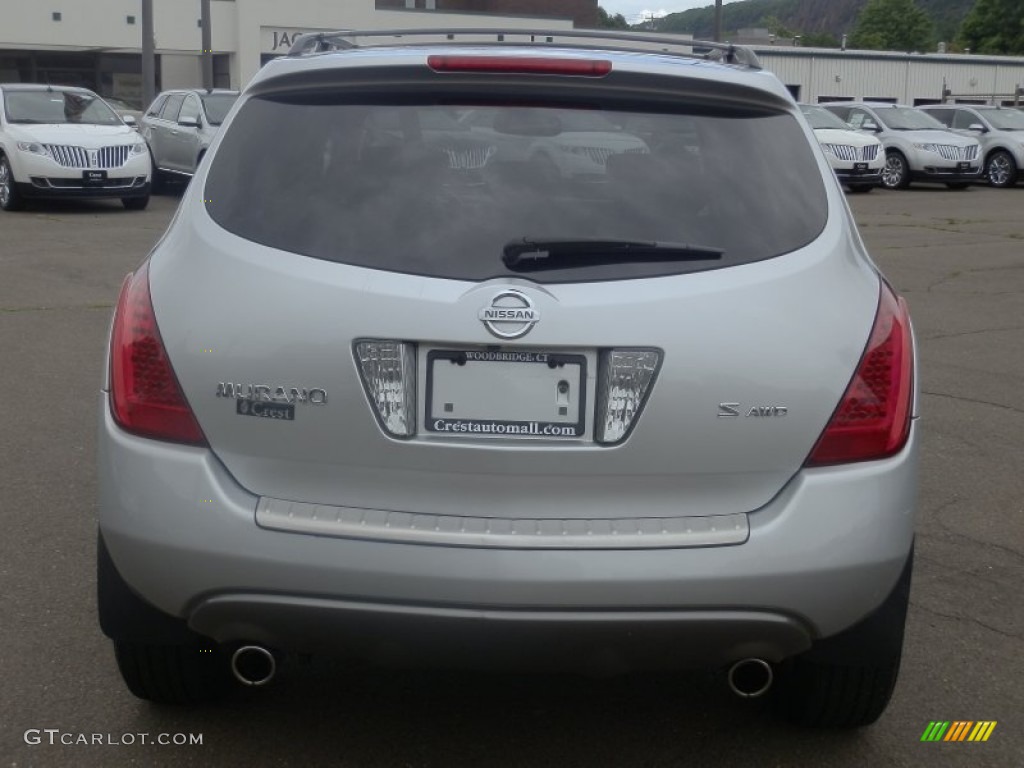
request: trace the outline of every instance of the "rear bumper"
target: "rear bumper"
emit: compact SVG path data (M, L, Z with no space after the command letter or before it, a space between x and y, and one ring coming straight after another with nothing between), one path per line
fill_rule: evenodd
M163 612L185 619L196 630L223 642L257 641L286 650L338 649L346 644L415 637L417 647L431 639L482 635L545 638L570 630L619 639L643 628L657 648L671 644L673 657L696 665L752 654L775 660L803 651L815 639L841 632L874 611L892 590L911 550L916 493L917 429L903 453L886 461L800 472L770 504L749 515L750 537L741 545L669 549L543 550L432 546L328 537L262 529L254 522L258 498L241 489L209 451L126 436L112 423L104 396L100 408L100 529L116 568L133 591Z

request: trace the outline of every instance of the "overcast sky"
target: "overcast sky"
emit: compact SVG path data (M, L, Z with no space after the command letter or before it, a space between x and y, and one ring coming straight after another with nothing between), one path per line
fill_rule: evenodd
M630 24L637 23L652 15L656 17L695 8L714 6L714 0L599 0L599 5L612 15L622 14ZM724 0L725 5L736 0Z

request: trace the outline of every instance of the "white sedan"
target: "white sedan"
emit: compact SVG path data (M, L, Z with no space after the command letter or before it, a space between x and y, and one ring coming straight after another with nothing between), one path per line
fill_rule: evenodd
M801 111L807 119L839 180L853 193L868 192L881 183L881 173L885 163L885 153L881 142L875 137L852 129L837 116L820 106L800 104Z
M128 210L141 210L147 206L150 194L151 162L146 144L137 133L125 124L98 95L85 89L43 85L0 85L0 208L7 211L19 210L29 198L107 197L119 198Z

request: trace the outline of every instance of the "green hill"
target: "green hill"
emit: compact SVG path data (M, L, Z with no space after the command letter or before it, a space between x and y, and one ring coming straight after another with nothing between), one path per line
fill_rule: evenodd
M838 40L845 33L852 33L859 13L869 0L745 0L723 6L723 31L726 38L733 36L741 28L770 27L775 23L795 34L815 36L828 35ZM916 0L918 6L928 14L934 23L938 40L950 41L954 39L961 23L975 0ZM713 36L714 8L713 2L707 7L671 14L656 21L657 30L692 34L696 37L709 38Z

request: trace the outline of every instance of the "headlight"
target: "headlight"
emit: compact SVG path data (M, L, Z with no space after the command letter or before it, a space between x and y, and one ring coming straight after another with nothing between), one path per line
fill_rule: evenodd
M50 151L42 144L35 142L17 142L18 149L24 151L46 157L51 157Z
M139 142L130 146L129 156L136 156L140 155L145 154L147 150L147 146L145 142Z
M914 143L913 145L915 149L932 152L938 154L939 150L938 145L933 143Z

